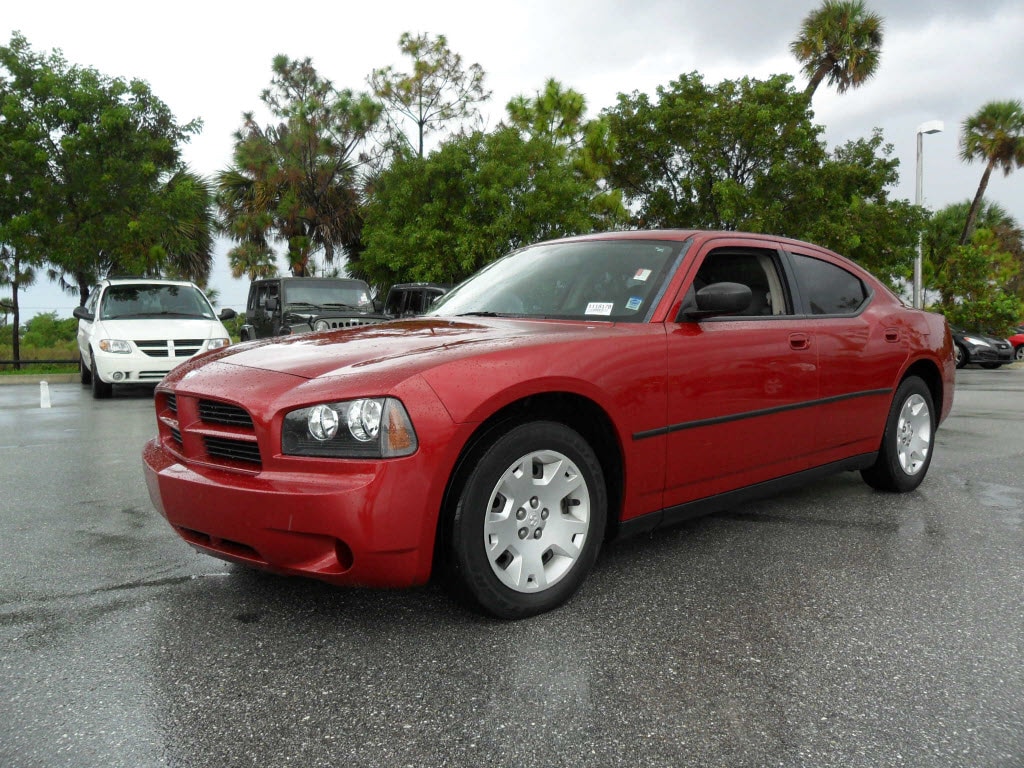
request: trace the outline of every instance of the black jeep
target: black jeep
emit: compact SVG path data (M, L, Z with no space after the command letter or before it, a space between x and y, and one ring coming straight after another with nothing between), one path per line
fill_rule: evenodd
M297 334L380 323L386 319L372 299L369 286L362 280L343 278L280 277L252 281L246 308L246 324L240 329L240 339L244 341L286 334Z

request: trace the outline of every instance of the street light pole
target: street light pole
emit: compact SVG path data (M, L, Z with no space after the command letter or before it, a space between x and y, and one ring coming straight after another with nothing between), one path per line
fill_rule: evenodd
M937 120L931 120L918 126L916 134L916 185L915 204L919 207L923 205L923 135L936 133L944 130L944 122ZM916 256L914 264L913 287L913 306L920 309L923 303L922 286L922 252L921 233L918 235Z

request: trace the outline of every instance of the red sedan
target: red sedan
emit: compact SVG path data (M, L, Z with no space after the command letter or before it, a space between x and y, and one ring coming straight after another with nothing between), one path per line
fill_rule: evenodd
M156 389L158 435L144 447L145 473L152 501L182 538L199 550L233 562L350 585L418 585L440 570L475 606L498 617L517 618L552 609L575 593L608 538L658 528L837 471L858 469L871 487L889 491L913 491L927 475L937 428L952 408L955 357L944 318L908 307L859 266L823 248L777 237L724 232L652 231L594 235L544 243L521 249L489 266L448 294L425 318L244 344L202 356L175 368Z

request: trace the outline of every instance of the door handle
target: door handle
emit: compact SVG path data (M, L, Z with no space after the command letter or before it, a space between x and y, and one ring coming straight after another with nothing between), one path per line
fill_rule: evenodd
M794 333L789 336L790 347L796 350L802 350L810 348L810 337L808 334L800 333Z

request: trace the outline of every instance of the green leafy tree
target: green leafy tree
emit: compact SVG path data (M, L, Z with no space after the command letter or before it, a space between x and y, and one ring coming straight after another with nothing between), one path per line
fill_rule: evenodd
M965 119L960 136L960 155L965 162L982 161L986 166L962 230L959 242L962 246L970 240L975 223L992 171L997 167L1003 170L1004 176L1008 176L1014 169L1024 166L1024 107L1020 101L998 101L987 103L976 113Z
M381 287L407 280L458 282L510 250L536 241L589 231L608 225L609 219L593 203L594 182L574 172L567 148L545 137L525 137L513 127L502 127L490 134L479 132L451 138L426 158L412 157L398 158L377 180L369 196L364 233L366 248L353 272Z
M943 297L939 307L953 325L1002 337L1008 336L1024 314L1024 301L1003 287L1021 271L1019 265L1011 255L1001 250L999 242L992 230L978 228L968 245L955 245L937 274L936 280Z
M440 129L443 125L468 119L478 114L478 105L491 97L484 87L485 73L479 64L463 65L462 57L450 49L444 34L433 38L426 34L413 35L407 32L398 39L401 53L411 59L411 72L400 72L390 66L374 70L368 79L371 89L384 105L388 131L393 145L406 150L414 150L419 157L424 157L424 140L427 135ZM404 123L412 123L414 133L411 139L403 129Z
M236 133L232 167L216 175L217 197L224 232L238 243L229 254L233 274L256 276L277 272L273 241L286 243L289 266L294 275L305 275L311 258L319 252L329 265L339 251L350 257L359 252L362 221L360 206L361 167L369 161L365 143L380 118L380 106L368 95L337 88L317 73L310 59L292 60L283 55L274 58L272 85L262 93L261 100L279 122L261 127L253 113L245 113L243 127Z
M26 346L41 349L49 349L61 344L66 344L75 341L77 336L78 321L74 318L59 319L56 312L49 312L37 314L24 324L24 332L22 340Z
M791 77L778 75L763 82L745 78L708 87L696 72L658 89L655 101L642 94L620 95L617 105L606 113L618 153L610 171L610 183L624 192L637 226L704 228L765 232L812 240L857 260L892 285L902 278L912 265L915 239L924 218L920 209L904 201L891 199L889 191L898 180L898 162L878 131L869 138L848 143L829 154L811 117L806 98L791 87Z
M180 126L167 106L141 81L107 77L92 69L69 65L59 51L48 55L34 53L25 38L15 32L8 46L0 47L0 80L6 121L3 130L16 162L25 163L18 174L8 177L11 196L21 200L15 221L18 252L28 260L44 258L50 265L49 274L85 302L91 285L105 272L126 271L155 274L169 267L171 259L207 260L196 273L208 272L212 254L202 238L184 245L180 232L188 224L195 233L209 227L210 212L201 194L190 209L197 221L189 223L167 217L167 197L182 198L179 176L185 170L180 158L180 146L201 129L199 120Z
M955 296L949 291L946 283L939 283L937 276L948 272L947 263L958 247L963 224L969 213L972 204L969 199L947 206L935 212L925 226L922 238L922 247L925 285L935 285L940 292L940 303L947 306L954 304ZM1024 271L1024 231L1016 220L999 204L983 200L979 205L976 220L976 231L985 230L990 233L999 252L1007 255L1019 266L1015 274L1010 274L1004 289L1024 300L1024 295L1021 276ZM981 275L978 279L988 279L990 275Z
M800 63L802 71L809 79L805 94L809 101L824 79L841 94L852 88L860 87L875 74L879 64L883 35L883 19L879 15L869 12L861 0L825 0L820 7L810 12L803 20L798 37L790 44L790 50Z

